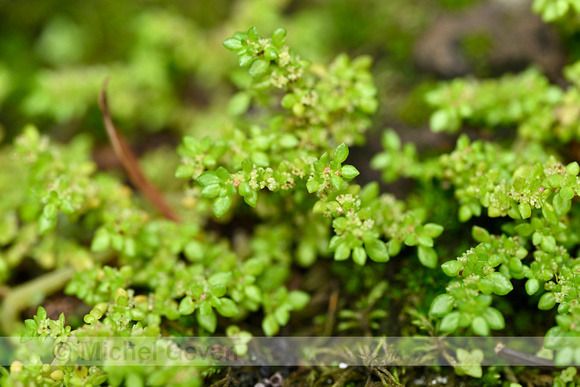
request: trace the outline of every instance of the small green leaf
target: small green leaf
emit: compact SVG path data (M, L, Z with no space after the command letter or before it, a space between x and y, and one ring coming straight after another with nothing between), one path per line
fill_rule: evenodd
M253 42L257 42L259 38L259 35L256 27L254 26L253 25L247 32L248 39Z
M270 61L263 59L256 59L252 64L249 70L249 74L255 79L260 77L264 75L267 71L269 67L270 63Z
M464 349L460 348L456 351L459 364L454 365L455 371L458 375L467 375L471 376L475 378L481 378L483 373L482 368L480 364L483 359L483 352L478 349L473 350L471 353Z
M110 238L109 234L107 230L103 228L99 228L96 232L91 244L91 251L98 252L106 250L110 245Z
M457 113L452 109L440 109L435 112L431 115L429 123L432 131L435 132L444 132L442 131L454 132L458 130L461 124L460 120Z
M253 163L260 167L268 167L270 162L268 155L266 153L258 151L254 151L251 155L251 159Z
M402 247L402 244L398 240L392 239L387 243L387 247L388 253L390 256L396 256L400 251Z
M344 243L339 244L335 250L334 259L337 261L347 260L350 255L351 251L346 242L342 242Z
M248 158L247 158L242 161L242 168L244 172L249 173L253 170L253 165L250 159Z
M565 332L560 326L556 326L551 328L546 332L544 340L544 344L545 348L550 349L559 349L565 344L566 340L565 336Z
M332 175L331 180L331 182L334 188L338 190L343 187L344 182L342 178L340 176L336 175Z
M296 147L299 143L299 140L293 135L289 133L288 133L281 135L278 141L279 145L282 147L287 149Z
M496 330L504 329L505 325L505 321L503 315L496 309L492 307L487 307L484 312L483 316L487 322L489 328Z
M383 133L381 141L384 149L392 150L396 150L400 149L401 145L401 141L398 135L394 130L390 129L389 129L384 132Z
M264 58L265 58L269 60L274 60L278 58L278 51L273 47L269 47L265 50L264 54Z
M475 241L482 243L486 243L491 241L491 237L488 231L485 229L481 227L477 226L473 226L472 231L472 236Z
M461 222L465 222L469 220L472 216L472 214L471 210L468 205L461 205L459 209L459 219Z
M217 197L221 190L221 186L218 184L209 184L204 187L201 192L201 196L208 198L212 198Z
M274 316L279 325L283 326L287 324L289 320L290 316L289 310L283 307L278 307L274 312Z
M537 231L533 233L532 239L532 243L536 246L542 243L544 236L539 232Z
M222 216L227 212L231 205L231 198L228 196L223 196L225 197L220 197L215 200L213 206L213 210L215 214L218 218Z
M274 315L270 314L266 315L262 322L262 328L265 334L270 337L275 335L278 331L279 329L279 325L274 316Z
M25 321L25 325L26 329L32 331L36 331L38 326L37 327L37 323L32 319L26 319Z
M354 166L350 165L343 165L341 169L341 174L345 179L350 180L354 178L360 174L360 173Z
M347 143L343 143L338 146L334 152L333 156L334 160L338 162L339 163L343 163L347 158L349 154L349 150L347 145L345 144Z
M437 261L438 257L436 251L431 247L420 245L418 248L418 254L419 260L423 266L434 269L437 265Z
M206 300L200 303L200 314L203 316L207 316L212 313L212 308L210 303Z
M316 180L312 179L307 182L306 187L309 193L317 192L320 187L320 185Z
M434 299L430 307L429 315L433 317L442 317L449 313L453 309L454 301L453 297L448 294L441 294Z
M390 258L388 253L387 248L385 243L378 239L375 239L365 243L365 248L368 255L373 261L378 262L387 262Z
M460 316L460 312L453 312L448 314L443 317L439 326L439 330L446 333L451 333L457 329L459 325Z
M518 206L518 209L520 214L523 219L526 219L530 217L531 215L531 207L529 203L520 202Z
M542 239L541 245L542 249L543 249L548 252L554 252L556 248L556 241L554 237L550 235Z
M225 181L229 179L230 175L228 171L225 167L221 166L215 171L215 172L218 177L223 181Z
M238 187L238 191L241 196L244 197L251 194L252 189L247 181L241 181Z
M557 225L559 221L559 220L555 212L553 207L550 203L544 202L542 206L542 212L544 217L551 223L555 225Z
M205 187L205 186L213 184L218 184L222 182L222 180L220 179L215 171L207 171L198 176L196 180L201 185Z
M328 164L330 159L330 155L326 151L318 160L313 163L314 168L316 172L321 173L325 170L325 168Z
M202 244L198 241L196 240L192 240L186 244L184 249L184 253L187 259L191 261L201 261L203 258L205 254L204 248Z
M244 92L238 92L231 98L228 104L227 111L230 116L238 116L243 114L247 111L250 106L251 101L251 97L248 93Z
M571 200L574 196L574 189L570 187L565 187L561 189L559 193L560 197L565 200Z
M471 326L475 333L480 336L488 336L489 334L489 327L486 321L483 317L479 316L476 316L472 321L472 322Z
M552 309L555 305L556 304L556 300L554 295L552 292L548 292L544 294L543 294L540 299L538 304L538 308L541 310L548 310Z
M515 178L513 184L514 189L519 192L523 191L525 188L526 183L526 179L520 176Z
M428 247L432 247L433 245L433 239L429 236L425 234L420 234L419 236L418 234L417 240L419 244L420 245Z
M230 271L220 271L213 274L209 277L208 282L210 285L221 284L221 283L225 284L229 284L232 280L232 272Z
M552 204L555 212L557 216L561 216L565 214L570 210L571 206L571 200L567 200L562 197L561 195L557 194L553 196Z
M503 262L503 258L498 254L493 254L489 257L488 262L492 267L496 267L502 263Z
M569 366L573 364L574 362L574 350L571 346L567 346L557 351L554 357L554 363L556 366L563 367Z
M55 217L50 219L43 216L41 216L38 221L38 229L40 234L43 235L54 228L55 227L57 222L57 218Z
M313 207L313 213L318 214L322 214L327 210L328 206L327 202L320 200L316 202Z
M526 282L525 287L527 294L531 296L531 295L535 294L538 290L540 285L538 280L534 278L532 278L527 281Z
M495 284L494 293L500 295L505 295L513 290L513 286L509 280L503 274L498 272L493 272L489 277Z
M239 310L238 307L234 301L228 298L223 297L225 298L220 298L221 304L220 306L216 307L216 309L222 316L227 317L233 317L239 314Z
M189 315L193 313L195 311L196 307L196 306L191 297L187 296L186 295L181 301L178 309L180 314L186 316L184 315Z
M229 50L232 51L237 51L243 48L242 44L240 40L241 39L233 38L234 37L226 39L223 43L224 47Z
M417 245L418 241L417 236L414 232L410 232L412 233L408 233L405 237L404 242L407 246L413 246Z
M481 278L478 282L477 287L483 294L488 295L492 293L495 287L495 283L493 281L486 278Z
M288 93L282 98L281 102L281 106L286 109L290 109L296 104L299 102L299 98L294 94L292 93Z
M226 294L227 290L227 287L225 283L221 283L211 286L211 287L210 291L213 296L218 297L222 297Z
M239 57L239 64L241 67L245 67L250 65L252 62L254 58L252 55L248 54L244 54Z
M187 149L194 153L198 153L200 148L200 143L196 137L192 136L185 136L184 135L183 142Z
M360 246L358 246L354 248L353 253L353 261L357 264L361 266L362 266L366 263L367 255L367 254L364 248Z
M176 170L175 175L176 178L191 178L194 172L194 168L192 166L186 165L179 165Z
M515 230L520 236L527 237L532 234L533 231L534 233L534 228L528 223L524 223L517 225L515 228Z
M557 188L561 187L562 179L563 181L563 176L558 174L554 174L547 177L547 180L549 187L553 188Z
M288 302L292 308L292 310L300 310L307 306L310 300L310 296L306 292L297 290L293 290L288 294L287 298Z
M45 206L43 212L43 216L48 219L52 219L56 218L58 211L56 204L50 203L46 205Z
M258 198L258 194L256 191L252 190L251 189L250 193L244 196L244 201L249 205L252 207L256 207Z
M456 277L459 273L463 266L459 261L455 260L451 260L446 262L441 265L441 267L445 274L450 277Z
M285 43L285 38L287 34L287 32L284 28L280 28L275 30L272 34L272 43L278 47L282 47Z
M580 164L579 166L578 162L574 161L567 165L566 169L568 174L569 175L573 176L577 176L579 174L580 170Z
M427 235L433 238L435 238L441 235L444 230L444 227L438 224L432 223L428 223L424 225L424 230Z
M263 259L261 258L256 257L248 260L243 264L243 272L247 274L256 276L262 273L264 269L265 263Z
M196 314L197 321L200 326L207 331L211 333L214 333L216 329L217 325L217 317L214 311L210 309L210 313L206 315L202 315L199 310Z
M37 316L38 320L43 320L47 319L47 313L44 307L40 306L37 309L36 318Z
M247 297L252 300L256 302L261 302L262 300L262 294L260 288L254 285L250 285L245 287L244 292Z

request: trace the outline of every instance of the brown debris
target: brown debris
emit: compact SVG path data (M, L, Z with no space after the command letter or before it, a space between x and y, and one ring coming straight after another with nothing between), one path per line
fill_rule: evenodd
M144 175L139 165L137 158L127 143L124 137L118 132L113 123L108 106L106 90L108 83L108 77L103 83L99 99L99 106L101 110L106 130L114 151L126 172L131 183L155 206L164 217L176 222L180 222L180 220L174 212L165 201L161 193Z

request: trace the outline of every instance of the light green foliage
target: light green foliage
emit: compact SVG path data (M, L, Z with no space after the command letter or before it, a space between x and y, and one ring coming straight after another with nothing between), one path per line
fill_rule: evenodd
M545 22L552 22L559 19L563 18L566 14L571 13L580 13L580 3L576 0L557 0L553 1L543 0L534 0L533 7L534 12L540 14Z
M527 326L510 305L514 294L529 296L538 318L556 313L555 326L545 321L545 345L557 365L580 364L580 351L573 340L580 336L580 257L579 166L572 143L580 140L580 61L564 69L568 87L555 86L537 68L495 79L459 79L419 89L429 91L419 116L431 113L424 104L434 107L429 124L433 132L457 133L469 125L471 135L460 134L454 149L445 145L423 152L390 129L382 132L382 150L370 163L387 183L412 178L411 193L402 199L383 191L377 181L359 185L367 168L349 154L364 143L382 92L396 90L416 74L409 67L412 38L441 7L458 8L473 0L439 0L426 7L399 0L360 5L338 0L332 10L303 9L287 18L280 13L290 5L284 1L243 1L224 14L199 16L151 7L139 13L118 32L131 36L131 45L110 42L122 55L109 57L89 26L63 14L46 19L34 43L35 55L0 59L0 106L5 114L16 110L32 121L45 121L64 129L56 138L73 138L64 146L28 125L20 133L6 131L13 144L0 148L0 283L3 335L22 333L22 340L48 351L18 350L12 367L1 370L2 385L202 385L218 368L149 364L131 366L109 363L91 367L61 365L47 343L94 337L130 337L137 346L148 346L138 339L172 336L225 336L237 339L236 352L244 357L254 334L270 336L305 332L421 335L502 335ZM144 155L145 173L162 189L164 197L181 219L179 223L164 219L114 173L99 171L89 155L100 135L70 135L77 124L98 129L95 102L104 77L111 77L110 106L120 129L168 130L182 140L176 151L165 149ZM485 385L495 385L500 374L497 367L484 368L483 352L458 349L443 353L462 382L476 377ZM50 319L44 306L22 324L19 308L36 306L57 289L89 306L84 315ZM576 0L534 1L534 10L546 20L566 24L580 8ZM365 52L364 40L372 40L390 59L381 60L375 83L370 56L336 55L338 46ZM475 34L461 42L472 60L479 60L493 50L486 36ZM575 368L568 368L554 378L554 385L564 386L578 380ZM39 285L32 295L25 287L58 273L59 284ZM513 138L491 142L499 129L515 129ZM25 39L11 45L0 39L0 52L19 51ZM231 35L231 29L254 24L273 33L262 36L256 27ZM390 117L401 103L394 94L383 115ZM368 28L368 8L375 12L380 28ZM132 5L114 2L120 16L132 13ZM322 375L340 385L347 371ZM19 275L40 277L15 287ZM312 319L316 327L301 329L296 323ZM382 16L396 13L406 16L395 22ZM235 382L229 371L221 384ZM9 296L27 293L15 302Z
M430 124L433 131L455 132L465 123L476 126L492 127L503 126L516 127L520 138L529 139L551 143L564 143L578 138L576 123L580 114L578 107L580 96L579 62L566 69L564 73L566 77L573 85L565 90L551 84L538 70L532 69L517 75L510 75L497 79L479 81L464 79L457 79L428 93L427 101L437 109L431 117Z
M467 136L462 135L458 140L456 149L452 152L423 162L418 161L414 150L408 151L403 149L413 149L412 146L401 148L400 144L376 156L372 164L376 168L383 169L383 175L386 179L391 180L401 175L426 180L439 179L454 187L455 196L460 204L458 216L460 221L465 222L473 216L481 216L482 208L487 208L487 215L491 217L509 216L514 219L529 219L533 210L540 209L548 221L558 223L558 217L567 213L571 204L570 200L575 197L578 189L578 162L573 162L565 166L552 156L547 155L545 150L535 143L531 143L516 150L504 149L497 144L480 141L470 142ZM383 160L399 157L402 151L405 163L384 164ZM388 136L396 136L392 131Z
M251 79L245 82L246 88L235 96L230 107L237 114L243 113L250 105L250 101L254 100L271 105L280 103L283 108L287 110L284 115L272 117L274 124L280 132L279 146L283 148L292 148L305 145L309 148L325 149L328 143L336 145L342 142L349 144L363 142L363 132L371 125L367 115L375 112L377 107L376 90L369 72L371 61L369 57L360 57L351 62L346 55L339 56L327 67L317 65L311 66L309 62L302 59L285 44L286 31L282 29L275 30L270 38L261 38L254 27L245 34L240 33L226 40L223 44L238 55L240 66L247 67ZM279 89L283 94L281 100L264 94L269 88Z
M376 109L375 90L368 72L369 58L360 58L351 62L346 56L340 56L327 68L311 68L285 45L285 30L276 30L270 38L262 38L253 27L244 34L237 34L224 42L224 46L238 54L240 65L247 67L252 79L245 92L258 102L273 99L265 92L282 90L281 103L286 110L281 114L267 114L252 121L236 120L232 140L227 143L207 137L200 141L187 136L181 148L182 162L175 175L182 178L193 177L202 187L201 196L214 199L213 209L216 216L223 217L235 201L236 193L261 216L268 214L259 191L265 188L276 195L267 197L269 202L287 203L290 196L295 207L311 206L313 212L334 219L332 224L336 235L329 242L329 250L334 252L334 260L345 260L352 256L357 264L364 265L367 257L376 262L385 262L398 253L403 243L409 246L418 246L418 256L421 263L432 268L436 267L437 255L433 247L433 239L443 231L435 224L424 229L425 211L408 211L404 204L387 195L378 195L378 186L371 184L364 188L350 183L359 173L355 166L344 164L349 154L347 143L357 142L369 123L367 115ZM256 74L254 63L264 63L262 72ZM390 239L388 246L380 239L384 236ZM238 102L239 92L232 100ZM218 165L218 169L206 170ZM340 144L332 149L331 144ZM266 127L261 122L269 122Z
M253 56L247 66L252 79L245 91L251 99L234 95L229 110L233 114L231 136L220 139L185 137L179 151L182 161L175 174L181 178L193 178L202 188L194 187L179 201L168 195L171 205L178 207L185 221L181 224L158 218L120 182L110 175L96 172L95 164L87 159L90 141L80 136L65 147L50 141L33 127L27 127L14 143L14 166L27 184L2 186L7 200L3 202L6 254L2 267L4 280L29 254L47 269L71 266L78 269L64 290L92 307L78 330L64 325L64 315L57 321L48 320L42 307L35 318L26 321L25 341L48 336L61 340L71 337L159 336L163 330L163 321L191 319L195 332L210 334L219 332L218 317L237 320L253 312L263 311L262 330L267 335L274 335L289 322L292 312L305 308L311 299L307 292L285 288L293 262L310 267L318 257L334 252L335 261L353 257L357 265L365 265L367 258L382 263L400 251L402 243L419 247L419 260L428 267L435 267L437 259L432 240L443 232L442 226L425 222L426 211L407 209L404 203L380 192L375 182L362 189L351 182L360 172L346 161L350 152L347 143L360 142L370 122L367 115L376 109L375 89L368 71L371 62L366 58L353 61L342 55L327 68L311 69L284 45L285 31L276 29L270 40L259 38L253 28L241 40L226 40L225 47L235 50L252 44L257 47L240 54ZM202 231L212 212L220 218L240 211L239 196L265 221L253 231L251 238L233 248L226 240ZM155 374L155 367L134 368L129 375L106 366L91 371L94 384L148 381L164 382L182 371L181 367ZM12 375L14 381L31 381L39 377L75 381L79 376L76 368L61 367L48 374L29 369ZM269 107L255 123L244 114L245 110L235 104ZM386 291L384 282L367 301L369 309ZM368 311L374 320L386 317L383 311ZM280 112L271 104L281 100L287 109ZM107 260L117 256L119 266L107 266ZM197 370L183 371L197 379ZM331 225L337 235L328 239ZM295 232L295 225L301 226L302 233ZM378 322L373 322L369 327L376 330ZM285 76L287 83L275 84ZM301 97L290 106L288 100ZM81 234L85 244L75 240ZM135 288L146 291L135 295ZM345 94L337 99L337 91Z
M467 375L471 376L475 378L481 378L483 373L480 365L483 360L484 356L483 352L480 350L474 350L470 352L466 350L459 348L457 351L457 356L458 364L454 365L455 370L458 375Z
M383 133L382 144L384 150L373 158L370 166L381 171L383 179L390 182L403 177L413 178L422 186L451 192L457 203L457 212L450 215L460 222L475 221L471 235L476 244L440 266L444 274L452 278L444 292L432 300L428 315L439 334L448 334L489 336L495 330L505 330L508 319L518 317L505 315L507 309L492 306L496 298L508 296L516 286L522 286L527 294L534 297L540 311L557 309L556 325L546 332L545 346L554 352L555 363L559 365L578 364L578 344L565 338L579 336L580 312L578 308L579 282L577 273L580 267L575 253L578 242L576 223L578 211L575 201L579 192L578 163L566 153L570 142L578 140L578 71L580 64L576 63L563 70L571 86L563 89L553 85L535 69L490 80L457 79L443 84L426 95L426 100L436 108L430 119L431 131L458 132L464 125L488 129L511 127L517 128L516 138L509 146L482 140L471 141L465 134L459 136L455 149L441 155L422 158L412 143L403 144L395 132L390 130ZM482 377L481 356L463 351L457 354L456 373ZM490 223L485 216L501 219L501 233L495 235L481 225ZM543 12L545 18L556 18L548 9L559 3L535 1L536 10ZM573 379L574 375L565 371L556 381L561 385Z

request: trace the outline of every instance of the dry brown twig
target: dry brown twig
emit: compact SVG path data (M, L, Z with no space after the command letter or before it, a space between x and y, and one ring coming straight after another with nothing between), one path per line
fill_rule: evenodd
M105 127L114 151L126 172L131 183L158 209L160 213L168 219L176 222L180 222L179 218L165 201L160 191L146 178L139 165L138 160L125 139L116 129L112 120L108 106L107 96L106 91L109 79L107 77L104 81L99 98L99 106L101 110Z

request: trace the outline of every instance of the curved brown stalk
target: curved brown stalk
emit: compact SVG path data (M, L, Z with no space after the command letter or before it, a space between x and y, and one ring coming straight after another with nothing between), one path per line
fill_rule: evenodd
M165 201L161 193L144 175L139 165L137 158L128 145L124 137L116 130L111 117L108 106L106 90L108 83L108 77L103 83L99 99L99 106L101 110L105 127L110 141L117 157L120 161L127 174L130 181L158 210L164 217L176 222L181 222L178 217Z

